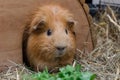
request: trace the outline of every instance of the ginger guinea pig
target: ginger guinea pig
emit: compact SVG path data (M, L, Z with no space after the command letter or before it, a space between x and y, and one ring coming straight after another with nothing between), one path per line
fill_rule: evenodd
M56 67L60 67L64 66L68 64L72 64L75 54L76 46L75 31L74 33L75 22L73 18L73 15L67 10L59 6L53 5L46 5L48 6L43 6L38 8L32 15L29 21L26 25L23 35L23 61L28 65L34 69L36 71L40 71L46 68L47 66L48 70L50 70L54 69Z

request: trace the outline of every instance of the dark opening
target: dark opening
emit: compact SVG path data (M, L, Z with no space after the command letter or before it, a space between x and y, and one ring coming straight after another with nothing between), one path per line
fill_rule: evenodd
M90 4L91 3L92 5L92 0L85 0L85 3L89 3Z

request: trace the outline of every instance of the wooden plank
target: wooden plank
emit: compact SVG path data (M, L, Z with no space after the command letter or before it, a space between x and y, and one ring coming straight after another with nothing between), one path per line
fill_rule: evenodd
M22 35L24 27L25 26L23 26L27 18L27 15L29 15L29 13L39 6L43 5L47 5L52 3L60 5L66 8L72 12L75 16L75 18L78 22L75 29L76 30L77 40L77 48L83 50L84 50L85 46L84 47L87 38L88 38L87 42L89 43L89 47L86 48L90 51L91 51L92 45L90 36L88 39L89 29L89 25L90 27L88 20L86 16L83 8L81 4L79 4L77 0L44 0L23 0L25 1L19 0L10 0L8 1L4 0L0 0L0 33L0 66L9 66L13 64L8 61L8 60L12 60L14 62L22 64L22 49L21 45L22 39ZM81 1L84 2L84 0ZM72 6L71 4L72 1Z

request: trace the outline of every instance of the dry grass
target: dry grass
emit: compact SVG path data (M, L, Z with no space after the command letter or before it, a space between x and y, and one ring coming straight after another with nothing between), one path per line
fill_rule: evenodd
M83 71L90 71L96 74L97 74L97 76L96 80L120 80L120 22L119 22L120 20L116 18L116 14L115 16L113 9L112 11L110 7L108 7L105 12L101 15L99 16L99 20L98 22L94 21L91 27L93 38L94 43L95 45L95 49L90 53L85 53L80 50L77 49L77 55L76 59L75 59L77 63L81 64L83 68ZM15 66L10 66L8 70L1 73L0 74L0 80L21 80L21 76L23 76L23 74L29 74L34 73L26 68L22 65L19 65L12 62ZM85 52L87 52L86 50Z
M34 73L34 72L28 69L23 65L17 64L11 61L11 64L12 62L14 66L9 67L9 69L1 73L0 74L0 80L21 80L24 74L30 74Z
M98 75L96 80L120 80L120 22L117 21L119 21L116 17L116 15L115 15L113 10L108 6L105 12L99 15L99 20L97 17L98 22L94 21L91 27L92 31L93 39L95 45L95 49L90 53L89 52L87 56L81 55L86 53L82 53L84 52L78 50L78 51L80 57L77 61L84 67L84 70L88 70L93 72Z

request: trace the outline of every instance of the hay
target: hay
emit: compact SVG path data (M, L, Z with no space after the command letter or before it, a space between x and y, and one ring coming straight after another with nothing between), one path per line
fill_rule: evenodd
M14 64L12 65L14 66L10 66L9 69L0 73L0 80L22 80L22 78L26 73L28 75L34 73L34 72L28 69L23 65L14 63L15 62L9 61Z
M95 17L94 21L93 22L91 28L93 39L95 45L95 49L90 53L85 53L78 49L77 48L77 52L76 56L77 56L75 60L77 63L81 64L82 68L83 66L83 71L90 71L96 74L97 76L96 80L120 80L120 22L119 22L120 20L116 18L116 15L115 15L113 10L109 7L107 7L106 11L98 16L97 17L99 17L99 19L97 18L97 22ZM31 71L24 67L24 65L19 65L15 63L11 62L16 66L13 66L9 67L9 69L1 73L0 74L0 80L21 80L21 76L22 78L24 74L30 74L35 73ZM72 65L75 66L75 63ZM86 50L85 52L87 52Z
M87 71L85 70L91 71L96 74L97 74L97 79L95 80L120 80L120 25L118 21L119 21L116 17L113 10L108 6L109 7L107 7L105 12L99 15L99 21L98 21L98 17L97 19L98 23L97 21L96 23L96 18L91 27L92 31L93 38L94 38L93 40L95 45L95 49L90 53L84 53L78 50L77 50L80 56L78 60L77 58L78 63L83 64L81 65L85 68L83 70ZM87 54L87 56L83 55L86 54Z

